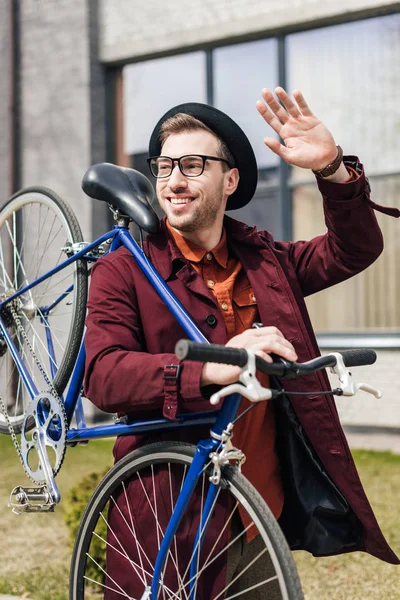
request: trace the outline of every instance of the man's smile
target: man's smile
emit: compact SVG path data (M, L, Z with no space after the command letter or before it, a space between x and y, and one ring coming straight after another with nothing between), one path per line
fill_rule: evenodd
M194 201L195 199L194 197L184 196L168 196L167 195L166 200L170 202L173 206L186 205Z

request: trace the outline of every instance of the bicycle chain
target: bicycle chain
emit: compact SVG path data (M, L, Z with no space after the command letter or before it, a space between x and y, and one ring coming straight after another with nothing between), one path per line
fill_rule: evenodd
M49 387L51 393L59 405L61 416L64 422L65 430L66 432L68 429L68 424L66 415L64 405L54 386L40 362L33 348L17 313L11 302L9 307L15 323L19 332L24 340L35 361L36 364L46 383ZM26 468L25 462L12 424L9 418L6 407L0 395L0 408L4 415L7 423L11 438L23 468L26 475L31 481L35 481L30 475ZM65 457L66 449L66 437L64 433L63 438L60 438L59 443L63 443L63 449L61 459L57 469L52 469L54 477L55 477L61 468Z

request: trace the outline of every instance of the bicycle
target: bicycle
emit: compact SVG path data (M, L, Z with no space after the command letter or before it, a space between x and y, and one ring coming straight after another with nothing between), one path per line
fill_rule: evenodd
M272 376L295 377L331 366L338 373L342 386L337 392L353 396L360 388L378 395L377 391L363 384L355 386L345 366L373 363L376 357L372 351L350 351L318 358L303 364L279 360L270 364L246 351L209 345L206 339L154 269L143 251L142 231L155 232L159 221L151 207L154 191L148 179L136 171L104 163L91 168L84 177L83 188L88 195L109 204L117 223L112 229L91 243L84 242L78 221L69 207L53 192L45 188L28 188L14 195L0 210L0 372L1 376L0 432L10 434L24 469L36 487L17 487L12 491L9 506L16 512L52 512L61 498L54 478L61 468L66 448L93 439L211 424L210 437L195 446L172 442L158 442L135 451L116 463L97 487L84 513L72 557L70 588L70 600L87 600L105 589L106 597L133 597L117 582L108 580L104 557L98 558L100 544L103 555L113 539L112 551L122 556L129 567L128 580L134 578L140 589L140 600L154 598L234 598L237 577L228 585L222 582L214 594L211 572L222 579L234 545L250 532L257 532L262 547L257 560L268 554L270 573L264 581L248 585L248 592L263 586L276 591L283 600L300 600L304 597L289 547L273 515L258 493L239 471L245 456L231 442L233 425L243 394L254 402L280 396L282 390L263 389L254 377L256 368ZM177 358L238 364L242 368L241 383L222 389L210 398L212 404L229 395L219 411L180 415L177 422L160 419L87 427L81 400L85 354L83 333L86 305L88 265L121 245L129 250L148 279L185 330L192 343L182 341L176 348ZM134 482L142 488L140 501L149 503L154 516L155 550L148 551L139 535L140 526L128 501L128 488ZM133 540L129 550L120 546L106 516L116 512L120 498L126 499L127 509L123 519ZM141 232L141 245L137 243L128 231L132 220ZM214 529L221 524L221 508L229 507L228 517L216 535ZM236 536L233 524L240 512L242 526ZM165 481L162 490L156 490L155 473ZM158 517L161 502L167 514L159 524ZM37 227L38 236L32 235L32 227ZM21 446L18 442L16 433L21 433ZM70 425L75 414L76 428ZM191 538L183 544L183 536Z

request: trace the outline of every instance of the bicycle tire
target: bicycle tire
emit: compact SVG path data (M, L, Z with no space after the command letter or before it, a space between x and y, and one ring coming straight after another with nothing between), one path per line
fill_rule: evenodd
M145 566L151 554L140 531L142 515L136 516L127 503L129 517L125 522L132 537L132 549L135 545L139 558L128 557L122 537L118 544L125 554L133 571L129 577L129 586L135 585L135 589L125 589L123 582L107 579L104 574L105 562L105 548L112 548L108 552L117 551L110 541L115 537L116 528L112 515L108 522L103 513L111 506L116 511L116 496L121 493L124 503L128 500L127 488L134 481L145 481L154 492L155 518L163 519L159 506L166 507L165 499L172 493L164 489L165 497L161 503L162 485L155 486L146 477L146 472L153 474L162 464L172 489L171 468L166 465L174 465L172 472L179 467L186 472L197 449L193 446L178 442L158 442L133 451L120 461L109 471L96 488L84 512L76 538L71 564L70 579L70 600L87 600L100 597L95 594L105 590L107 600L119 597L140 598L149 598L144 592L148 588L151 569ZM279 594L272 597L288 600L304 600L299 579L289 547L279 526L265 502L252 485L241 475L236 467L229 465L223 468L223 477L219 487L235 501L239 501L255 524L261 537L261 544L267 548L276 574L273 582L255 585L259 590L266 585L274 585L275 595L279 585ZM188 599L187 581L189 564L178 564L186 554L181 542L184 538L179 538L171 543L168 558L169 567L178 571L179 575L172 574L178 584L175 590L164 582L160 585L158 597L164 600L171 598ZM220 598L254 598L254 589L250 595L243 591L237 595L232 587L238 583L234 581L226 590L217 589L214 595L200 587L200 595L196 595L196 600L216 600ZM212 582L211 573L206 570L219 557L208 555L197 573L197 578L204 577ZM150 504L148 492L141 496L135 493L133 500ZM144 526L148 540L153 540L147 519ZM106 540L99 528L105 524L110 533ZM189 513L183 527L187 539L186 524L192 522L193 514ZM215 536L215 523L211 522L207 530ZM204 473L202 478L208 480L208 474ZM270 598L269 594L256 597ZM217 545L215 552L222 552ZM168 571L164 571L163 577L167 577ZM160 529L157 522L156 533ZM192 549L192 540L188 545ZM214 505L213 514L217 512ZM176 552L179 546L181 553ZM110 592L110 584L114 586Z
M15 194L0 208L0 257L2 264L0 271L0 294L3 298L52 269L68 257L63 249L66 245L83 241L80 225L71 207L50 189L43 187L27 187ZM87 266L85 260L79 260L28 291L22 299L17 311L25 330L36 353L40 354L39 361L52 382L57 393L61 396L71 375L79 350L82 339L86 312L87 292ZM9 417L16 433L21 432L26 404L30 398L3 341L3 347L0 356L0 374L3 382L0 391L4 402L10 404ZM51 306L52 301L71 283L73 288L66 298L55 307L50 316L55 325L48 328L52 331L57 369L54 378L49 372L51 359L43 341L46 335L45 326L39 324L43 305ZM2 314L10 324L10 333L22 354L23 361L40 392L49 388L34 361L30 358L28 349L11 318L6 306ZM10 433L4 416L0 412L0 433Z

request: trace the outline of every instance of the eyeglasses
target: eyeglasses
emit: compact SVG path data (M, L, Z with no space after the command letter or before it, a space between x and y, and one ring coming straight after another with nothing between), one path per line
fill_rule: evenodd
M165 178L170 176L173 170L175 162L177 162L181 173L187 177L198 177L203 173L206 161L209 160L218 161L226 163L231 168L235 168L227 160L213 156L201 155L185 155L179 158L173 158L166 156L160 156L150 157L147 159L152 175L157 178Z

